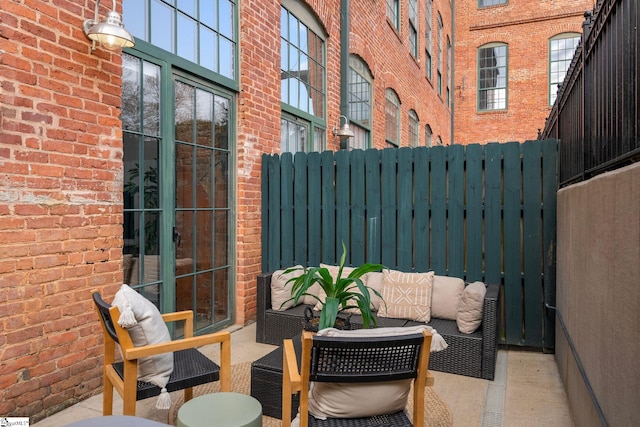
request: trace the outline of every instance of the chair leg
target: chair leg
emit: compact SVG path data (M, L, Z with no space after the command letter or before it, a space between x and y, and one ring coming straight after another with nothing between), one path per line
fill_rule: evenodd
M184 401L185 403L193 398L193 388L189 387L191 388L185 388L184 391Z
M137 363L125 360L124 363L124 376L123 405L123 415L128 415L135 416L137 392Z
M112 415L113 411L113 393L114 389L113 385L106 374L103 375L103 415L105 416Z

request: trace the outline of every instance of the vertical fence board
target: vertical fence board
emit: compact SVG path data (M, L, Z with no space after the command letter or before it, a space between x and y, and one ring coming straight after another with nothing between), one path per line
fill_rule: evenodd
M523 229L524 241L524 304L527 308L524 313L525 345L534 345L542 341L542 332L544 326L542 322L543 295L542 282L540 268L542 264L541 207L541 151L539 143L525 142L523 146L523 192L528 196L524 201Z
M507 343L518 345L523 343L523 329L521 320L523 316L522 293L522 261L521 252L522 234L521 230L522 212L521 202L522 198L521 189L522 181L521 152L519 143L509 143L504 145L504 287L505 315L505 327Z
M364 151L360 150L355 150L351 152L351 159L350 163L351 169L351 233L351 247L350 251L351 257L351 264L355 266L365 263L365 239L366 235L365 216L365 189L364 160Z
M344 243L347 250L346 264L351 264L350 237L350 198L351 188L349 183L350 177L349 162L350 152L347 150L341 150L335 153L336 169L336 180L334 185L336 193L336 231L335 252L337 257L336 261L338 261L343 252L342 245Z
M447 275L446 256L447 239L446 232L446 207L447 203L446 188L447 173L446 168L445 148L441 146L432 147L431 166L431 182L432 186L431 193L431 198L432 202L431 209L432 213L431 218L431 266L437 275Z
M555 311L547 310L546 303L555 308L556 304L555 296L556 292L555 280L556 274L556 243L557 221L555 214L557 210L558 168L558 148L555 140L543 140L542 145L543 175L542 189L543 207L542 219L543 223L543 254L544 258L543 267L544 301L546 305L543 309L544 317L544 340L543 345L544 349L549 351L555 347Z
M269 162L269 188L268 192L269 196L268 204L269 218L268 223L269 228L268 236L269 242L273 242L269 253L269 265L281 265L280 248L281 243L280 236L281 232L280 223L280 169L279 165L280 159L277 155L271 158Z
M430 150L426 147L421 147L414 150L414 182L415 188L414 197L415 201L414 214L415 249L413 253L415 270L419 272L425 272L429 270L430 266L430 231L429 227L430 221L430 183L429 179L430 163Z
M295 240L293 243L295 247L294 254L294 265L306 265L308 257L308 202L309 200L307 192L307 156L303 153L299 152L294 155L294 230Z
M367 231L367 258L369 262L376 263L381 263L381 206L380 155L382 153L374 149L370 149L365 152L365 169L366 175L365 179L366 189L366 199L367 207L366 211Z
M501 283L502 259L502 238L501 229L502 207L501 202L502 172L502 147L497 144L490 144L486 146L485 163L485 227L484 231L485 247L485 280L490 283Z
M467 280L472 281L483 280L483 178L483 172L484 146L476 144L466 146L466 227L465 231L466 243L466 276Z
M336 237L335 186L335 172L334 155L331 151L326 151L321 154L321 178L322 218L321 251L324 262L330 264L337 264L336 249Z
M308 198L309 202L308 219L309 228L308 235L309 254L308 257L308 266L319 265L322 259L321 252L321 237L322 233L321 226L321 213L322 215L321 198L321 170L320 153L314 152L308 154L307 160L308 162Z
M404 271L411 271L413 267L413 204L413 149L406 147L398 149L398 165L397 170L398 182L397 186L398 190L397 225L397 268Z
M381 176L381 186L382 204L381 208L382 218L381 229L382 233L381 246L382 251L381 256L382 264L390 268L395 268L396 264L396 248L397 244L396 235L396 226L397 222L396 213L396 196L397 182L396 169L397 149L385 149L382 153Z
M280 185L281 229L282 233L281 240L281 262L285 265L292 265L294 257L293 252L295 236L294 237L293 204L293 165L291 153L282 153L280 160L280 166L281 170L280 175L281 184Z
M270 223L270 217L269 202L271 199L269 192L269 187L270 179L269 177L271 168L270 163L274 157L263 153L261 160L261 196L261 218L263 225L261 230L262 248L262 271L265 272L270 271L274 264L270 258L270 254L273 246L269 239Z
M447 259L448 271L448 275L456 277L464 277L464 166L464 147L460 145L455 145L448 148L447 152L448 156L448 221L447 230L448 255Z

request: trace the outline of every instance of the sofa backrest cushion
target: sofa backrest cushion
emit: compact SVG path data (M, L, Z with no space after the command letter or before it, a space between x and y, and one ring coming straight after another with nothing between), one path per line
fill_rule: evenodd
M431 310L431 316L437 318L456 321L458 308L465 286L464 280L459 278L435 275L434 277Z
M482 282L477 281L466 286L461 297L457 312L457 325L460 332L469 334L472 333L481 325L483 312L484 298L486 294L486 285Z

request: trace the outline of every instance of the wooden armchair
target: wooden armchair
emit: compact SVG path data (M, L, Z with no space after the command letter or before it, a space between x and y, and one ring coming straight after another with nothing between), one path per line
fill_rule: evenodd
M406 335L369 338L363 337L353 338L317 336L305 331L302 335L302 351L299 370L292 339L284 340L283 365L283 392L282 401L283 427L288 427L292 424L287 414L291 414L292 394L300 393L300 407L299 414L301 427L314 426L357 426L380 425L400 427L405 426L424 427L424 387L433 385L434 379L428 368L432 335L427 331ZM309 414L309 389L310 381L319 382L339 383L339 387L350 386L342 383L378 383L412 378L414 403L412 415L413 425L405 410L387 414L353 418L333 418L329 417L325 420L317 419ZM351 405L356 407L365 405L376 393L358 389L357 398Z
M92 294L104 333L104 365L103 376L104 383L103 406L103 415L111 415L113 411L113 389L115 388L123 400L123 415L135 415L136 401L159 395L162 390L157 386L147 382L137 381L137 361L141 358L170 352L174 353L174 367L166 388L168 392L179 390L184 390L185 403L193 397L192 387L214 381L220 381L220 391L231 391L231 367L230 332L221 332L193 337L193 311L185 311L163 314L162 318L166 322L184 321L184 338L170 341L165 343L135 347L127 330L118 325L120 314L118 307L112 306L104 301L97 291ZM220 367L195 348L214 343L220 343ZM116 342L120 345L123 361L116 361Z

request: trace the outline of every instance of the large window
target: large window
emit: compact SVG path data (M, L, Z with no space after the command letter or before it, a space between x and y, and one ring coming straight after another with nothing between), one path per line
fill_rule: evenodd
M418 5L417 0L409 0L409 35L410 51L412 55L416 58L418 57Z
M355 56L351 56L349 60L349 88L348 92L349 100L349 118L351 122L351 128L355 135L354 138L349 138L349 148L355 148L366 149L370 147L371 118L372 114L372 75L366 64L359 58Z
M416 112L413 109L409 111L409 147L418 147L419 143L419 119Z
M509 1L505 0L478 0L478 6L481 7L493 6L496 5L505 4Z
M299 3L289 0L283 2L281 9L281 100L283 104L283 110L294 117L298 126L304 126L309 131L306 137L310 143L304 144L284 139L280 142L282 147L307 147L305 151L311 150L314 146L319 147L323 145L326 130L325 104L326 100L325 81L326 77L325 54L325 40L323 31L309 11ZM292 135L298 135L298 132L289 132L282 129L282 138L288 138Z
M431 81L432 75L432 55L433 43L432 30L433 8L433 0L426 0L425 28L425 70L427 78Z
M492 43L484 46L478 49L478 90L477 107L479 111L498 110L507 108L507 44Z
M442 95L442 88L443 58L444 43L443 32L443 23L441 15L438 13L437 19L438 23L438 34L437 32L438 40L438 52L437 75L437 90L439 95Z
M123 22L128 31L135 37L231 79L237 79L237 49L236 12L237 8L235 0L177 1L175 7L173 1L167 2L156 0L147 1L135 0L123 0Z
M393 25L395 29L399 31L400 27L400 0L386 0L386 14L388 19Z
M385 119L386 139L388 146L396 147L400 145L400 102L396 93L391 89L387 89L386 94Z
M567 71L571 63L576 48L580 41L581 35L574 33L568 34L561 34L552 38L549 43L549 104L554 105L556 98L559 84L563 82Z

